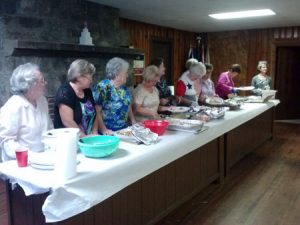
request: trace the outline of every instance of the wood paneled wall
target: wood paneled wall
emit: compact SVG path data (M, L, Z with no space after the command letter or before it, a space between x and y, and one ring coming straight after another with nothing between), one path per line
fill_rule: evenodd
M272 75L273 71L272 66L274 62L272 60L272 30L268 29L264 29L260 30L246 30L238 31L222 32L208 33L208 40L210 52L210 56L211 62L214 66L214 71L212 77L213 80L216 81L220 73L227 70L231 64L237 63L241 65L242 69L242 73L237 77L235 79L236 86L245 85L250 85L251 80L253 75L257 73L257 62L261 60L266 60L269 64L269 69L268 73Z
M169 40L172 40L174 47L173 63L174 67L173 70L174 72L173 76L174 78L174 83L184 70L190 45L195 46L196 44L196 33L189 32L153 25L144 23L125 19L120 19L120 27L129 33L129 43L138 49L142 50L145 54L145 65L149 64L150 58L150 44L151 38L157 38Z
M215 32L200 35L205 37L205 41L209 48L210 62L214 65L214 69L211 80L216 81L220 73L227 70L232 63L239 63L242 68L242 73L234 79L237 86L250 85L252 77L258 72L256 68L259 60L266 60L268 63L268 74L270 74L275 82L276 64L276 47L284 45L292 46L295 45L300 46L300 27L285 27L281 28L271 28L233 31ZM135 21L124 19L120 19L120 26L129 33L129 42L136 48L143 50L145 53L145 60L146 66L149 62L150 50L150 37L165 38L174 42L174 84L184 70L184 66L190 46L191 45L196 46L196 38L198 34L169 28L152 25Z
M282 28L276 28L260 29L246 30L222 32L208 33L207 36L210 52L210 60L214 67L214 71L212 77L212 79L216 82L218 76L221 72L226 71L231 64L238 63L242 65L242 72L235 80L237 86L244 85L249 85L254 74L258 73L257 66L258 61L265 60L268 62L268 73L273 79L275 82L275 75L279 76L282 74L276 74L276 48L283 45L292 46L300 46L300 27L284 27Z

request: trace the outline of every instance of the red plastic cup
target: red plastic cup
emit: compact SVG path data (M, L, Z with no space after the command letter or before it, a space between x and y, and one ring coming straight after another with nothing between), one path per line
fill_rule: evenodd
M28 164L28 149L26 148L19 148L21 149L17 149L16 152L16 157L17 163L19 167L26 167Z

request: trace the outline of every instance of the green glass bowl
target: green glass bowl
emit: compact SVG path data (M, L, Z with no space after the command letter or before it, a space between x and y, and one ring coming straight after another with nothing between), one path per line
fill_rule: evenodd
M79 139L78 144L81 151L86 157L95 158L107 157L117 150L119 146L119 138L115 136L97 135L99 136L90 136Z

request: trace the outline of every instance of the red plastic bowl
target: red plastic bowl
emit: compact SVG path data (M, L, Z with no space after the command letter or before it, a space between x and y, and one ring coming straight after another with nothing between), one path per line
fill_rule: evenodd
M145 127L150 129L153 132L159 135L159 136L163 135L169 124L169 122L164 120L147 120L143 122L143 123Z

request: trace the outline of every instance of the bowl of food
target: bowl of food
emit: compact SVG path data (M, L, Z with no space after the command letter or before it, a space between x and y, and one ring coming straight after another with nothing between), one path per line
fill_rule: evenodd
M96 136L90 136L84 137L79 139L78 143L80 150L86 157L93 158L97 158L106 157L110 155L118 149L119 145L119 138L116 136L98 135Z
M145 127L150 129L150 131L151 131L159 135L159 136L163 135L169 124L169 122L165 120L147 120L143 122L144 126Z

